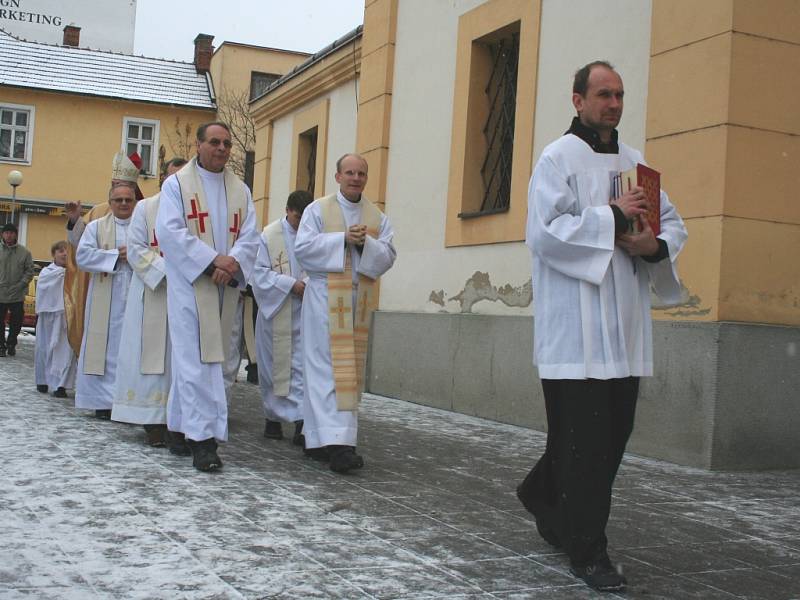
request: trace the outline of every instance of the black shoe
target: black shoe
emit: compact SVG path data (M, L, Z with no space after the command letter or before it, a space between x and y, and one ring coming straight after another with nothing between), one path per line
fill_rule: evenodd
M6 349L4 348L0 348L0 357L5 357L6 355Z
M95 414L96 418L104 420L110 420L112 411L109 409L97 409L96 411L95 409Z
M53 396L57 398L65 398L67 397L67 393L65 388L63 387L58 387L54 393L53 391Z
M330 446L330 469L337 473L346 473L352 470L363 468L364 462L362 457L356 453L354 448L349 446Z
M571 565L570 570L571 573L582 580L590 587L598 591L607 592L611 592L624 591L627 584L626 578L616 569L607 556L605 556L589 565L578 567Z
M146 436L146 444L152 447L161 448L166 447L167 439L167 429L166 425L160 424L147 424L143 426Z
M192 455L192 452L188 445L183 433L168 431L169 447L169 452L174 455L186 457Z
M559 539L553 530L547 526L543 524L542 520L537 516L532 507L532 503L524 495L522 491L523 484L520 484L516 490L516 495L528 512L534 516L537 530L540 536L549 544L557 548L561 548L561 544Z
M48 389L48 385L41 384L37 384L36 387L37 391L41 393L47 393L49 388Z
M265 427L263 436L268 439L279 440L283 439L282 426L281 421L273 421L269 419L266 419Z
M210 438L199 442L188 439L186 441L193 455L193 466L198 470L204 472L210 472L222 468L223 464L217 453L217 444L215 438Z
M304 448L303 453L310 458L317 461L322 462L328 462L330 459L330 453L328 447L322 447L318 448Z
M8 346L7 351L8 356L15 356L16 354L15 346Z
M293 445L304 447L305 445L305 439L302 433L303 425L304 424L303 420L298 420L294 422L295 426L294 434L292 440Z
M257 363L251 363L245 367L246 373L246 380L248 383L257 384L259 383L258 368Z

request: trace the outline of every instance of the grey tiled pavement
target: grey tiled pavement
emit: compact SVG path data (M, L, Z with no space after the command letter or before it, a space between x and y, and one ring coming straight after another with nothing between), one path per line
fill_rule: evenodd
M0 409L3 417L0 441L0 598L188 598L425 598L574 599L615 596L594 594L568 574L566 560L541 540L512 491L544 447L541 433L367 395L361 416L360 448L367 465L360 473L343 477L306 458L287 441L273 442L261 437L263 423L256 386L237 383L231 409L231 441L221 450L225 470L212 475L195 472L189 460L144 446L140 428L96 420L72 408L72 398L61 400L35 392L32 376L33 337L22 337L16 357L0 359ZM627 456L620 473L608 532L613 557L623 565L630 582L627 598L800 598L800 471L760 473L713 473Z

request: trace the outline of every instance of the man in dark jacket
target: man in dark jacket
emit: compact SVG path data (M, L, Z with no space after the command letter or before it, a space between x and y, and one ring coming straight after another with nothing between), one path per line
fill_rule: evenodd
M12 223L6 223L2 228L2 244L0 244L0 332L0 357L14 356L18 337L22 324L24 308L24 300L29 284L34 274L34 265L30 251L22 245L17 244L17 227ZM8 338L5 334L6 312L10 312Z

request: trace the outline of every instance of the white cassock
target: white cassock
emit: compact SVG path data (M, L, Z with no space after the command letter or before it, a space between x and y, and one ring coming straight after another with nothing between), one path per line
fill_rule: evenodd
M615 220L609 204L612 176L644 162L639 152L621 143L618 154L596 153L576 135L568 134L547 146L538 161L530 184L526 243L532 251L535 330L534 362L542 379L605 379L652 375L652 334L650 310L650 287L666 303L679 303L681 289L674 263L687 237L683 222L665 193L661 191L661 232L658 237L667 243L670 257L654 264L632 256L615 244Z
M65 268L52 263L42 269L38 277L36 289L36 308L37 318L35 342L35 379L37 385L46 385L52 390L62 387L66 389L74 388L75 376L76 358L68 342L66 322L64 310L64 288Z
M156 228L157 237L165 257L168 283L168 318L172 355L172 379L167 410L167 423L170 430L184 433L189 440L200 441L215 437L219 441L227 441L227 407L225 378L233 382L239 359L229 361L223 369L223 363L202 363L200 357L199 323L196 306L196 299L192 283L199 277L207 277L203 272L218 254L229 255L236 259L240 266L240 272L236 278L240 289L244 289L251 273L258 245L255 214L251 196L247 189L247 213L234 246L227 249L227 206L223 174L210 172L197 166L207 199L216 249L212 249L198 238L188 232L180 189L176 176L170 176L163 184ZM235 333L232 343L238 347L240 333ZM241 329L240 316L236 328ZM241 312L241 304L236 314Z
M292 422L302 419L303 383L301 323L302 299L291 293L292 285L305 277L295 257L294 248L297 233L284 217L281 221L282 231L288 257L288 262L283 273L273 269L264 232L260 238L260 245L251 283L258 306L258 313L255 327L259 381L266 418L270 420ZM272 320L276 313L284 306L285 302L291 302L292 334L290 387L288 396L276 396L273 391L272 369L273 363L273 337Z
M75 404L78 409L111 410L115 389L117 358L128 290L132 274L132 270L127 261L118 262L119 252L116 247L127 246L129 219L124 220L115 218L115 248L106 250L99 248L97 240L97 229L99 220L93 221L86 226L76 252L76 262L79 269L91 273L105 273L113 279L104 375L91 375L84 373L85 348L92 307L92 294L94 283L94 278L90 281L86 301L84 324L84 333L77 369Z
M304 422L303 431L308 449L332 445L357 446L357 411L339 411L337 407L328 328L328 272L343 272L345 264L345 232L325 233L319 204L315 201L305 209L298 231L295 246L296 257L309 279L303 298L302 321L305 397L303 414ZM353 306L357 305L358 273L377 279L393 265L396 255L392 241L393 232L387 217L383 214L377 239L368 236L361 253L354 247L349 248L353 275ZM349 202L337 191L337 199L342 209L346 228L361 222L361 204Z
M135 269L131 278L122 328L122 337L125 341L119 350L112 420L138 424L166 424L166 406L170 383L170 353L169 334L167 338L164 369L164 374L143 374L141 365L145 286L152 290L166 285L166 271L163 257L151 249L145 217L148 203L156 199L149 198L136 203L129 227L127 251L130 265L146 264L144 257L151 254L148 266L140 270Z

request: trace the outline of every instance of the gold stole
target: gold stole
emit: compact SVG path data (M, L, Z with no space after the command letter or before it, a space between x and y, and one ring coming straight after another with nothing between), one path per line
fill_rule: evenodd
M159 285L156 290L151 290L147 285L143 285L142 343L141 348L140 370L141 374L164 374L165 370L166 341L167 337L167 298L166 285ZM160 200L160 193L154 196L143 200L148 249L141 257L137 264L132 265L137 272L146 271L161 254L155 230L155 226Z
M273 360L272 371L273 393L278 396L285 397L289 395L291 375L292 333L293 319L292 308L293 300L290 293L283 305L272 318L272 356ZM291 274L290 265L282 227L282 218L265 227L262 234L266 241L270 262L270 269L281 274Z
M328 273L328 313L331 354L338 410L354 411L358 409L364 384L364 373L371 316L377 305L377 297L374 279L358 274L358 288L355 310L352 303L353 279L349 245L345 250L345 267L343 273ZM335 194L319 199L325 233L344 232L346 228L343 214ZM378 238L382 215L379 209L361 195L361 224L367 225L367 235Z
M230 340L233 330L233 324L240 294L237 288L224 285L222 309L221 314L219 308L219 287L210 277L202 275L193 282L199 324L201 363L221 363L227 360L230 350ZM213 226L208 210L208 204L197 167L196 156L176 174L180 186L188 231L214 250ZM224 181L227 209L227 251L231 249L238 238L240 230L247 212L247 202L244 184L227 167L224 171Z
M112 297L113 277L106 273L93 273L91 291L91 311L89 317L86 338L84 364L84 373L90 375L105 375L105 370L110 314ZM110 213L97 221L97 244L100 249L107 250L116 247L115 217Z

